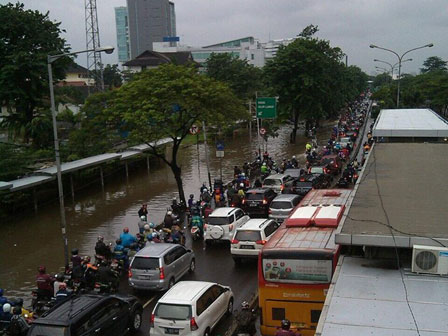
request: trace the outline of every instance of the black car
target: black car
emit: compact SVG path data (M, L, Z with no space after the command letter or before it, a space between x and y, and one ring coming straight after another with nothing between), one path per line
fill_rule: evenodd
M327 177L321 174L307 174L303 175L297 180L288 188L284 189L283 193L291 194L295 194L299 195L303 197L312 189L318 189L325 188L329 187L329 183Z
M138 301L136 297L128 295L106 295L87 294L83 295L76 295L57 305L32 323L27 335L30 336L60 336L115 335L119 336L126 334L128 331L135 332L140 329L142 321L142 315L143 307Z
M259 216L268 218L269 213L269 208L272 201L278 194L269 188L254 188L247 191L243 200L243 204L242 208L250 217Z

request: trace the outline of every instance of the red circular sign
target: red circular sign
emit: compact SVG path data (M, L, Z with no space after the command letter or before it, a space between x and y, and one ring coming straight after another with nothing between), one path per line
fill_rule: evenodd
M190 129L190 134L194 135L198 133L199 133L199 127L196 125L192 125L192 127Z
M266 129L264 128L260 128L259 133L260 131L260 135L265 135L266 133Z

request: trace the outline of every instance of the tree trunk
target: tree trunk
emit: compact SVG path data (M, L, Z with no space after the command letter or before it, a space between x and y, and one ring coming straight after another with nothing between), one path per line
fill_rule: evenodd
M184 202L184 204L186 204L185 193L184 195L183 184L181 174L181 168L177 166L177 164L176 163L172 163L170 166L171 169L173 173L177 184L179 195L180 201Z
M296 136L298 128L299 114L298 110L295 108L293 108L294 122L293 130L292 131L290 141L293 144L297 143L296 142Z

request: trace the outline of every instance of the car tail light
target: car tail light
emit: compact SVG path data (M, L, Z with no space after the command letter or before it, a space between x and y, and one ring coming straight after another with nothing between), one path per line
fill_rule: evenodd
M159 279L161 280L165 279L164 269L165 268L161 267L160 268L159 272L160 270Z
M238 244L239 242L239 240L233 239L232 241L231 239L231 244Z
M204 224L204 230L205 232L207 228L207 224Z
M237 205L235 203L231 203L231 207L235 207Z
M243 199L242 202L242 204L245 204L246 203L246 199Z
M267 199L263 199L263 202L261 202L265 205L268 203Z
M283 191L285 186L283 185L281 185L280 190Z
M338 164L337 163L334 165L336 169L337 167L338 169Z
M193 316L190 320L190 327L191 331L194 331L199 329L199 328L196 322L194 317Z
M263 245L266 244L266 240L257 240L256 243L257 244Z
M233 231L233 224L230 224L229 227L229 231Z
M131 278L132 278L132 274L133 276L131 269L129 269L128 272L128 277Z
M156 315L152 313L151 315L150 322L150 327L154 327L155 316Z

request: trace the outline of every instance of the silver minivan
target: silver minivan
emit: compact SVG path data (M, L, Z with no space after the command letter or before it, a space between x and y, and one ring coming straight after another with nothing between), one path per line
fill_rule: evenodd
M300 201L301 197L295 194L280 194L271 202L269 210L269 218L275 220L279 223L283 222L287 218L291 212L297 205Z
M193 272L195 269L195 256L192 251L179 244L161 243L151 243L137 253L131 261L129 272L129 285L136 290L151 290L162 291L170 288L185 275L188 271Z

